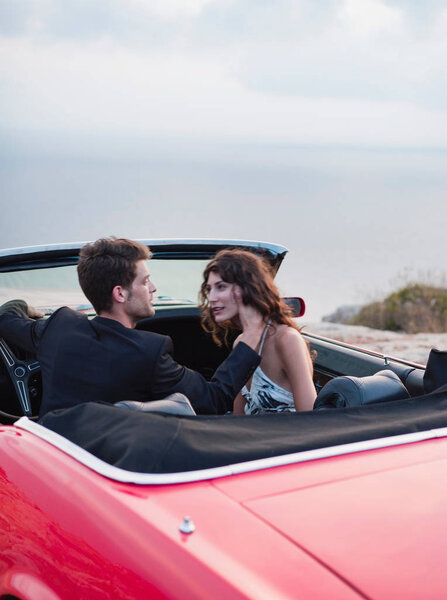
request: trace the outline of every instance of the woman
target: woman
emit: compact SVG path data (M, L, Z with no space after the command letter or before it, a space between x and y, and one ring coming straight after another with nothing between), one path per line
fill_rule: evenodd
M211 334L218 345L228 341L229 334L233 331L240 329L238 301L250 306L262 316L265 327L258 351L261 356L261 361L252 378L236 397L234 404L234 414L254 414L267 412L302 411L312 409L316 394L312 378L313 368L308 346L301 335L300 330L291 317L291 310L280 297L268 265L263 259L245 250L233 249L219 251L206 267L200 293L203 328ZM233 345L238 343L237 337Z

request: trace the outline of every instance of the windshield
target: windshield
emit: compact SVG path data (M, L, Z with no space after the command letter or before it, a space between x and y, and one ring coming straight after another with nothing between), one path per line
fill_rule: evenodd
M89 313L93 312L91 305L82 292L79 286L75 264L68 266L0 273L0 304L13 299L23 299L29 304L49 314L61 306L69 306L77 310ZM199 289L202 282L202 275L208 260L187 259L183 260L167 260L153 259L147 262L151 278L157 288L154 301L156 305L197 303Z

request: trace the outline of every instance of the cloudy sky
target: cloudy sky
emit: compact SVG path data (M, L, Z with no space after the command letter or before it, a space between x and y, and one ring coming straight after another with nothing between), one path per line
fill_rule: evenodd
M356 302L353 290L380 291L404 269L443 271L445 207L447 184L447 3L439 0L135 0L0 0L0 181L3 247L83 239L111 233L136 237L213 237L263 239L288 245L293 258L281 281L284 286L300 284L321 313L342 302Z
M3 128L57 131L215 136L232 139L319 144L367 144L444 146L447 133L446 101L447 33L447 4L441 0L267 0L24 0L0 0L1 101L0 123Z

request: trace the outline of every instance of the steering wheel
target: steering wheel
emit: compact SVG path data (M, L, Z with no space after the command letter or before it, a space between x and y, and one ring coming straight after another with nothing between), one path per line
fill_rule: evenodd
M25 416L32 416L32 411L29 388L29 380L31 376L35 376L40 370L40 363L35 360L18 360L4 340L0 337L0 353L14 386L22 411Z

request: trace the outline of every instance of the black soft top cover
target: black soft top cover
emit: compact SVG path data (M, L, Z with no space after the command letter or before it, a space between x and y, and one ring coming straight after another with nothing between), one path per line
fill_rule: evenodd
M447 427L447 388L442 388L436 392L421 397L379 404L314 412L241 416L193 416L189 417L139 412L100 403L85 403L72 408L53 411L41 418L40 424L65 437L109 464L131 471L143 473L172 473L199 470L360 441Z

